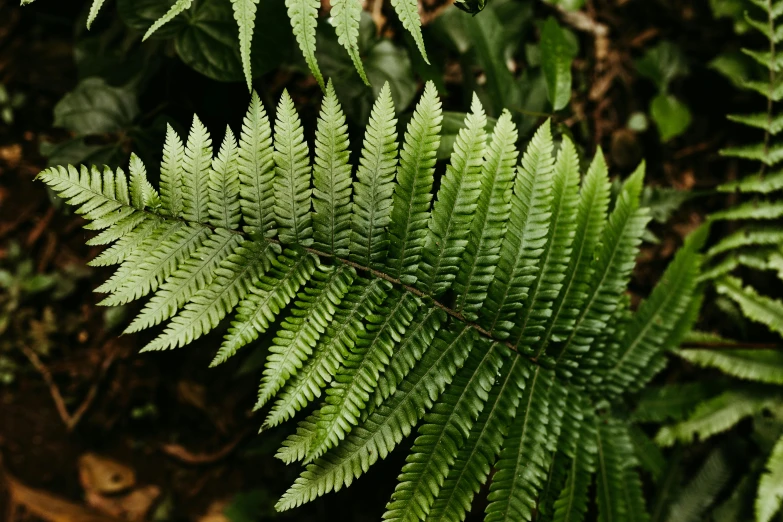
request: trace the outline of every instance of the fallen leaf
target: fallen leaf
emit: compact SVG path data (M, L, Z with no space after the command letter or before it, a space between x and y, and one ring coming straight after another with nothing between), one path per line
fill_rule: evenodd
M117 493L132 488L136 483L135 471L128 466L114 460L91 453L85 453L78 460L80 482L86 493L111 494Z

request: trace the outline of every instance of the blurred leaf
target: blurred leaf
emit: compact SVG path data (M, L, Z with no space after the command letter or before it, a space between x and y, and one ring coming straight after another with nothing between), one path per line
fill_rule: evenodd
M563 109L570 101L572 80L571 73L571 65L577 51L566 37L564 32L553 17L549 17L542 27L540 47L541 59L541 65L546 82L548 97L555 111Z
M62 127L81 135L98 134L116 132L121 130L130 124L139 112L135 92L125 88L108 86L103 79L94 77L81 81L74 90L65 95L57 104L54 109L54 126Z
M457 0L454 2L454 6L463 11L470 14L476 14L484 10L486 4L486 0Z
M144 34L154 23L165 14L177 0L117 0L117 9L121 18L130 27ZM168 39L177 35L186 25L185 17L178 16L173 19L161 27L149 37L152 39Z
M661 136L661 140L665 142L681 134L687 129L691 122L691 115L689 109L675 97L664 93L661 93L653 99L650 110L652 119L656 124L659 130Z
M758 72L759 66L751 57L739 51L723 53L719 55L710 62L708 66L728 79L737 89L745 89L744 83L755 78L755 72Z
M176 49L183 62L198 72L218 81L244 81L237 41L238 30L230 2L223 0L200 0L194 3L194 7L182 15L186 23L176 36ZM291 57L292 37L283 2L261 2L258 6L251 56L252 69L255 76L267 73Z
M585 5L585 0L544 0L545 3L563 8L563 9L573 11L581 9Z
M647 130L649 126L649 123L646 115L642 112L637 111L631 114L626 124L627 128L633 131L638 132L643 132Z
M666 41L662 41L656 46L647 50L643 57L635 61L636 68L639 74L653 81L661 91L665 91L672 80L679 76L685 76L688 72L688 68L686 59L680 49L673 43Z
M39 147L40 153L48 159L46 167L74 164L90 164L116 166L123 160L125 155L118 143L103 145L88 145L83 138L76 138L56 145L48 142L42 142Z
M676 212L682 204L694 196L693 192L686 190L681 190L665 187L660 187L646 186L643 191L641 198L641 206L649 208L652 218L657 222L662 224L667 222L675 211Z
M276 500L268 491L261 489L236 494L228 505L224 508L224 514L230 522L255 522L272 518L276 518L277 513L274 507Z
M497 117L504 108L514 109L520 106L520 93L513 76L506 62L503 58L505 47L504 31L497 16L493 10L486 10L482 15L473 17L467 22L469 36L475 53L477 62L483 70L486 90L482 100L489 115Z

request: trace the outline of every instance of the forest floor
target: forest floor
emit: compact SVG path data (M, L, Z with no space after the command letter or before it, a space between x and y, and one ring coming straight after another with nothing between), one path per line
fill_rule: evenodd
M0 3L0 79L10 90L25 92L26 100L13 125L0 124L0 268L13 279L0 294L0 355L10 382L0 385L0 469L13 496L0 495L0 516L13 517L11 501L37 504L36 515L51 521L86 520L86 506L130 520L222 520L219 507L233 500L255 506L259 519L274 518L305 521L329 521L338 510L343 521L378 520L405 452L398 452L348 491L328 496L292 514L273 515L274 500L297 475L272 456L286 430L253 437L261 421L251 413L259 373L258 361L244 361L206 370L219 333L214 333L185 350L139 356L145 335L118 335L134 307L110 311L95 305L101 298L91 291L107 277L107 270L85 268L98 249L86 246L82 220L54 205L45 187L33 178L47 163L39 152L41 142L61 138L63 131L52 128L52 107L75 83L71 25L64 24L60 31L43 32L33 9L19 10L13 0ZM605 147L616 172L628 172L631 163L645 156L648 163L648 184L700 192L732 176L733 165L716 154L730 132L724 117L732 90L704 65L719 47L732 46L731 24L713 21L706 2L645 2L665 6L652 16L646 7L615 7L623 2L594 1L586 13L592 22L607 27L606 58L599 65L592 59L574 65L595 92L576 93L573 125L586 124L592 137ZM682 137L663 145L652 132L636 134L624 128L627 116L647 105L651 91L637 76L631 62L648 42L663 38L673 39L693 61L690 75L677 87L693 112L693 124ZM717 204L708 197L689 201L665 223L653 225L660 244L645 244L632 286L633 298L645 297L685 235Z

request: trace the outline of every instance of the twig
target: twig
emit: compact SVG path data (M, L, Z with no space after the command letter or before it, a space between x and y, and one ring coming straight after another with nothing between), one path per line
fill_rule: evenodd
M207 453L194 453L179 444L164 444L159 447L162 452L187 464L194 465L198 465L209 464L221 460L229 455L247 435L250 431L246 429L231 441L215 452Z
M41 375L48 386L56 408L61 419L66 426L70 426L71 418L59 389L54 380L50 371L42 362L38 356L33 350L26 346L22 346L22 351L35 368Z
M27 346L23 346L22 351L34 367L41 375L48 386L56 408L61 419L65 425L68 432L71 432L78 424L95 399L100 383L114 360L115 356L114 350L105 358L95 379L84 399L72 415L68 410L60 390L47 366L43 363L35 352Z

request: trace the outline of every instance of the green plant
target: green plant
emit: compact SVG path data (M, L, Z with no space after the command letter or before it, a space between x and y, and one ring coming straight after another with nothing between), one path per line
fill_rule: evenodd
M678 344L699 305L697 280L705 228L688 238L650 297L633 313L624 294L650 213L639 205L643 166L626 180L610 213L610 185L603 156L598 152L580 186L579 160L573 144L564 136L557 153L548 121L538 129L517 168L516 129L508 113L502 114L488 137L485 114L477 98L457 137L445 174L435 176L442 112L433 83L428 83L405 133L399 159L394 106L386 85L373 107L356 173L350 164L345 119L331 84L327 86L315 135L314 161L291 98L284 92L277 108L274 137L264 108L254 94L238 142L229 128L215 158L208 132L196 117L185 143L169 128L161 168L160 193L147 181L144 164L133 155L128 171L80 167L49 168L38 176L101 231L88 242L94 245L114 243L90 264L121 266L98 291L110 294L101 303L111 306L154 294L126 331L133 332L171 320L143 351L181 348L215 328L233 309L237 310L212 365L220 364L266 332L275 330L259 392L258 409L273 401L263 428L270 429L302 412L307 414L277 454L285 462L303 461L305 470L276 506L286 510L351 484L418 427L418 433L384 517L388 520L463 520L482 484L491 478L486 520L584 519L592 477L595 473L600 520L647 519L626 417L625 396L640 389L665 363L664 349Z
M678 422L662 427L655 440L665 447L677 442L691 443L696 439L703 441L732 429L736 431L743 420L752 419L752 437L738 437L749 441L755 449L746 452L750 463L739 470L737 482L743 486L721 504L712 499L701 506L702 511L712 510L722 516L722 520L736 520L753 509L756 522L769 522L779 512L783 498L783 388L783 354L775 350L748 349L739 344L734 348L728 343L728 349L693 349L677 351L678 356L699 366L719 369L726 374L743 380L736 382L725 382L720 386L710 386L707 381L692 383L687 391L682 385L668 386L656 393L658 406L654 415L643 414L646 420ZM690 336L696 341L726 343L725 340L709 335L695 333ZM721 481L725 484L733 474L727 472ZM639 408L648 409L643 398ZM673 399L679 395L681 400Z
M644 56L634 62L639 74L651 80L658 89L658 93L650 103L649 113L658 128L662 141L668 141L682 134L689 127L692 117L689 109L683 102L669 92L671 82L677 78L688 74L688 67L684 56L679 48L673 43L666 41L662 41L655 47L648 49Z
M717 291L735 302L745 317L765 325L772 331L783 336L783 302L762 294L731 273L741 268L749 268L777 274L777 280L783 281L783 182L783 169L771 170L783 162L783 143L776 138L783 129L783 115L777 113L776 105L783 97L783 76L779 75L780 59L775 49L783 40L779 19L783 14L783 1L752 0L767 18L758 19L746 14L747 23L768 39L769 46L767 51L744 49L745 53L766 69L767 75L760 79L749 79L741 82L741 86L766 98L766 110L760 113L728 116L732 121L764 132L760 141L722 150L724 156L755 161L759 167L758 172L740 180L724 184L718 189L727 193L736 193L744 200L731 208L713 214L709 217L716 222L734 221L738 228L713 246L707 253L708 269L703 278L714 280Z
M315 56L316 44L316 29L319 11L321 5L318 0L285 0L288 16L296 39L306 62L322 89L324 88L324 80ZM331 7L330 17L339 41L350 57L356 70L365 84L369 85L360 56L359 41L359 32L363 2L359 0L333 0ZM259 0L230 0L238 30L239 51L242 69L248 89L251 89L252 74L251 67L251 52ZM421 22L418 12L418 4L416 0L392 0L391 2L403 26L412 36L425 62L429 64L421 31ZM197 8L204 0L169 0L170 7L163 15L158 17L146 31L143 37L144 41L185 11ZM106 0L92 0L87 20L87 29L91 27ZM21 5L31 4L34 0L21 0ZM220 41L221 35L211 34L211 38ZM215 29L209 29L213 34Z

